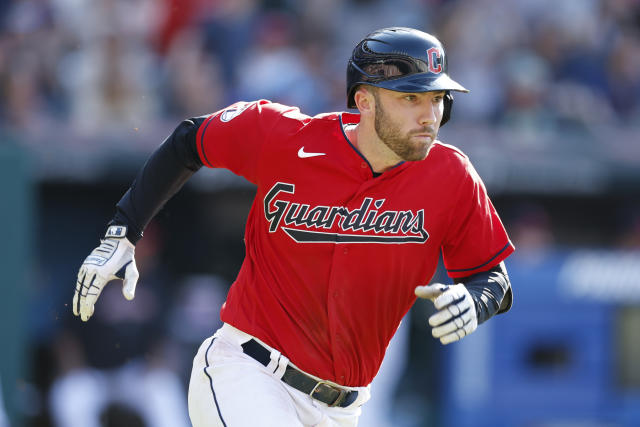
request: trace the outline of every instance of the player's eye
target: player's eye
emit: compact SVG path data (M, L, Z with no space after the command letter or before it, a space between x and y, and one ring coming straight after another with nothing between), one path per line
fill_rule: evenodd
M442 101L444 97L443 95L438 95L433 97L433 101L434 103L438 103Z
M406 98L404 99L410 102L413 102L417 100L417 96L415 95L413 95L409 94L411 95L407 95L403 98Z

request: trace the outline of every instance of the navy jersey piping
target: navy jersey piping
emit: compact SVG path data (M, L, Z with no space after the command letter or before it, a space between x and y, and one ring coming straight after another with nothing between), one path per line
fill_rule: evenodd
M369 162L362 154L352 143L347 136L345 132L344 125L342 119L342 114L339 115L340 128L345 139L354 151L365 161L369 168L374 178L381 176L384 172L375 172ZM404 160L391 167L389 170L393 169L405 163Z
M343 136L352 149L365 161L369 168L371 172L375 177L376 173L369 162L352 143L347 136L345 131L344 126L342 119L342 114L340 114L339 117L340 128L343 135Z
M500 251L486 262L482 264L475 267L462 269L447 269L447 271L452 272L458 272L469 271L484 267L485 266L490 263L507 249L511 244L511 242L508 242Z
M205 161L209 167L213 168L213 166L209 160L208 160L204 147L204 137L209 124L220 114L218 113L207 121L201 135L200 146L202 153L203 156Z

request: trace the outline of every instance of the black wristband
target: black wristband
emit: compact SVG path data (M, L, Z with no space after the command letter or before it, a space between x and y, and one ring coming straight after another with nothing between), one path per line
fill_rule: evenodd
M107 224L107 227L116 226L123 226L127 228L126 234L126 238L135 246L139 240L143 237L143 232L130 225L125 216L118 210L115 215L113 219Z
M474 301L479 325L497 314L505 312L509 310L511 306L512 296L511 286L504 262L487 271L460 280L466 287Z

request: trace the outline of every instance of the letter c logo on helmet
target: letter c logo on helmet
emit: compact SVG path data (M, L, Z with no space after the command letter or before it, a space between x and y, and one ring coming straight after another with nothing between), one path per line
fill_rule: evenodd
M449 120L453 101L450 91L468 92L468 90L448 76L446 54L441 42L434 36L415 29L400 27L392 27L378 30L369 34L357 44L353 51L347 67L347 108L356 108L354 95L358 86L364 84L395 91L411 93L416 92L445 91L444 111L440 127Z
M440 49L436 47L433 47L427 50L427 55L429 66L429 71L434 74L439 74L442 70L442 62L441 60L443 56Z

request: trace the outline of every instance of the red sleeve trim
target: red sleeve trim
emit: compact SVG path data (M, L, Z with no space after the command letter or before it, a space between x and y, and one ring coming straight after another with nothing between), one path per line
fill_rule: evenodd
M497 254L484 263L478 266L470 268L462 269L446 269L450 277L455 278L468 276L477 273L481 272L487 269L496 265L505 259L516 250L510 240Z

